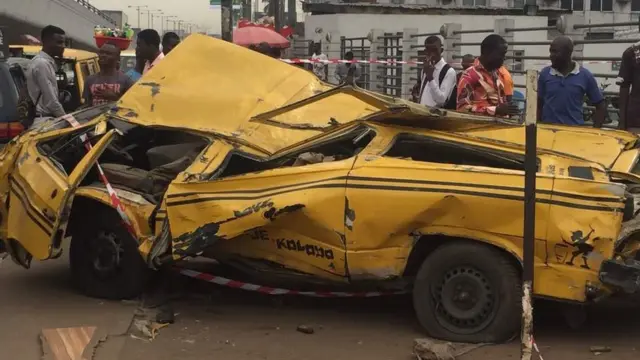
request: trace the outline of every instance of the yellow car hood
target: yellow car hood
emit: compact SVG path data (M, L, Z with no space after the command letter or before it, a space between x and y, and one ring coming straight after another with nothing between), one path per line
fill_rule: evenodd
M203 35L194 34L190 36L149 72L142 77L119 101L110 114L126 121L146 126L156 126L187 129L211 133L248 145L270 154L327 132L347 123L362 119L397 122L417 122L432 128L464 131L470 129L511 126L495 119L432 109L402 100L351 87L336 87L322 82L311 72L230 43Z

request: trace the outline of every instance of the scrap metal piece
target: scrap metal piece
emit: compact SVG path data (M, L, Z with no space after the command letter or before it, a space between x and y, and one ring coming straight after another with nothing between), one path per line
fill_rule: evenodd
M418 360L454 360L463 355L471 351L488 344L468 344L464 343L442 342L428 338L414 339L414 346L413 350L414 354Z

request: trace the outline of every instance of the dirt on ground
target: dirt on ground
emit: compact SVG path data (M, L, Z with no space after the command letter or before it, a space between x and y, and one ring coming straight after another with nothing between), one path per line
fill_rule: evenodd
M348 360L359 359L402 360L417 359L412 350L414 339L425 337L414 318L410 296L363 299L324 299L293 297L275 297L221 287L176 275L171 277L171 282L177 282L171 302L175 311L175 323L160 330L154 341L139 340L126 333L138 307L135 302L110 302L87 298L77 293L69 284L68 268L64 261L39 264L27 272L6 261L0 266L0 318L0 347L15 360L37 360L42 358L42 345L38 339L42 328L81 326L97 326L105 335L105 340L98 345L94 359L102 360L167 359L208 359L213 358L243 360L265 359L282 360ZM535 337L545 360L638 359L640 355L640 302L627 299L606 302L590 309L588 322L578 330L572 330L565 324L562 314L567 308L539 300L535 305ZM517 340L509 344L484 346L463 356L461 360L519 359L519 344ZM601 354L590 350L595 346L604 348Z

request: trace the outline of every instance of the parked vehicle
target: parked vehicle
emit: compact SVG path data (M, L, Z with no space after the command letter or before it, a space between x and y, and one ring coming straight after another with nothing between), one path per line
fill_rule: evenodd
M130 70L135 68L136 63L135 50L126 50L121 52L120 65L120 70L126 73Z
M58 84L61 95L62 104L66 112L71 112L76 110L85 103L82 95L84 88L84 82L87 77L98 72L99 72L98 56L96 53L75 49L66 48L64 52L64 57L59 59ZM41 50L41 46L13 45L9 48L15 53L19 53L23 58L31 59Z
M117 104L90 108L31 129L7 145L0 155L0 235L13 259L28 269L32 261L59 258L66 239L71 238L70 259L74 280L87 295L115 299L139 296L151 271L189 257L206 256L251 275L266 285L355 291L369 289L412 290L417 319L431 336L461 342L494 342L507 340L520 328L524 160L524 147L470 136L479 131L519 128L502 120L429 108L349 86L332 87L305 70L214 38L193 34L124 95ZM637 292L640 267L634 259L638 221L633 219L634 205L625 185L613 182L604 166L593 161L542 149L538 153L539 168L536 194L535 296L586 304L621 291ZM100 165L111 186L102 183L96 164ZM115 193L122 205L114 203Z

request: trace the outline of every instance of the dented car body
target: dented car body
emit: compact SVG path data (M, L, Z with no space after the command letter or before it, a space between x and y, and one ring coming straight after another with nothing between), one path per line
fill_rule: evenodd
M412 290L418 320L432 336L458 341L506 341L519 327L523 219L524 147L477 139L469 133L518 127L502 120L427 108L352 87L332 87L319 81L313 74L237 46L194 34L142 79L115 106L91 108L29 130L9 144L0 154L1 235L13 260L28 268L32 259L43 260L59 257L64 242L71 239L70 258L75 280L88 295L110 298L138 296L150 271L190 257L205 256L260 278L265 284L355 290L367 289ZM640 271L635 264L633 205L624 184L614 183L603 164L541 149L538 154L534 293L539 297L585 303L622 290L631 291Z

